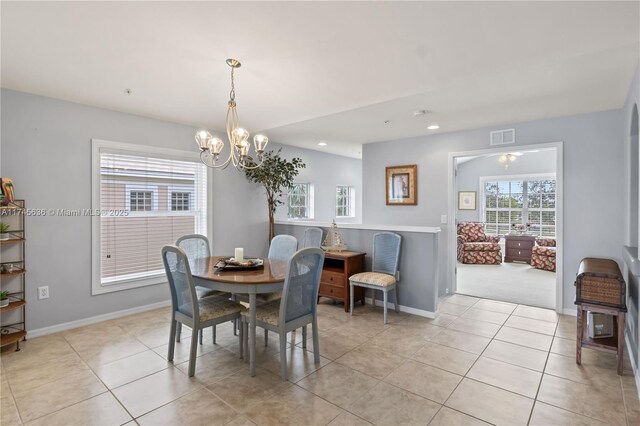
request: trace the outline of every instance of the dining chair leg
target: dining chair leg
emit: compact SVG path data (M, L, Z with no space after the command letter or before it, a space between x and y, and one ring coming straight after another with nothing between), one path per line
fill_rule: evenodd
M212 338L213 344L216 344L217 329L215 324L212 328Z
M313 344L314 360L315 365L320 363L319 337L318 330L317 316L315 314L312 321Z
M176 331L175 340L176 342L180 342L182 326L182 323L178 322Z
M168 348L168 352L167 357L168 361L173 362L174 356L175 347L176 331L176 326L177 322L176 320L172 318L170 331L170 335Z
M354 296L354 287L353 283L350 282L349 284L350 290L350 315L353 315L354 301L353 302Z
M235 319L233 321L233 332L234 336L236 336L239 330L238 329L238 321L239 320Z
M203 329L200 329L198 332L199 342L201 346L203 343Z
M244 338L243 340L244 332L244 328L242 325L239 330L238 336L239 338L239 351L240 359L244 359ZM234 320L234 332L235 330L235 325L237 320Z
M387 324L387 308L388 296L388 292L383 290L383 312L384 324Z
M279 334L280 352L280 360L281 366L280 365L281 374L281 378L283 382L287 380L287 359L286 352L286 334L283 329Z
M264 346L267 346L268 344L268 330L266 329L264 329Z
M195 374L195 368L197 348L198 337L198 333L192 333L191 339L190 356L189 361L188 376L192 378Z
M247 361L251 360L250 359L248 339L249 331L249 326L248 322L244 321L241 321L243 322L239 325L244 328L243 335L243 340L244 352L246 355Z
M307 325L304 325L302 328L302 348L305 349L306 349L307 345Z
M395 286L394 284L395 302L395 307L396 313L398 313L400 312L400 308L398 294L398 288L397 283Z

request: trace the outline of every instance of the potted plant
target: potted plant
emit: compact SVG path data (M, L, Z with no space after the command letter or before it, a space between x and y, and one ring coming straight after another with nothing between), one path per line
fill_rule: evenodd
M0 222L0 240L7 240L11 237L10 236L8 232L10 227L9 224L8 224L4 222Z
M264 188L267 196L269 229L269 241L271 241L275 235L274 218L277 206L284 204L281 198L287 190L293 186L294 179L299 173L298 169L306 167L300 158L294 158L291 160L283 159L280 155L282 149L280 148L277 152L269 151L264 154L263 158L264 160L260 167L253 169L245 169L245 175L250 182L261 184ZM248 165L252 166L256 164L249 161Z
M9 300L8 295L9 295L8 291L0 291L0 307L4 307L8 306L9 302Z

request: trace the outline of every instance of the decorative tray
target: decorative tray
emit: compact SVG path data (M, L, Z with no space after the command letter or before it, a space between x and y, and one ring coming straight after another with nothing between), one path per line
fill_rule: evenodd
M241 262L237 261L232 257L227 258L222 258L214 265L219 270L250 270L259 269L264 267L264 263L263 259L259 258L246 258Z

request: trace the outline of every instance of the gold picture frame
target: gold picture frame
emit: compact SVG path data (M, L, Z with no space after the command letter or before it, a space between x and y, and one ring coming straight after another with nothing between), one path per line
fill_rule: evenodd
M386 167L386 205L417 205L417 165L404 165L400 166L394 166Z
M458 210L476 210L476 199L477 193L474 191L458 191Z

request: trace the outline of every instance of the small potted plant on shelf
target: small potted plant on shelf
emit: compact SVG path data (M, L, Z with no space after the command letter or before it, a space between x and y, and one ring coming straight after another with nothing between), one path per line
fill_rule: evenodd
M10 227L9 224L8 224L4 222L0 222L0 240L7 240L11 237L10 236L8 232Z
M5 307L9 305L9 300L8 295L9 295L8 291L0 291L0 307Z

